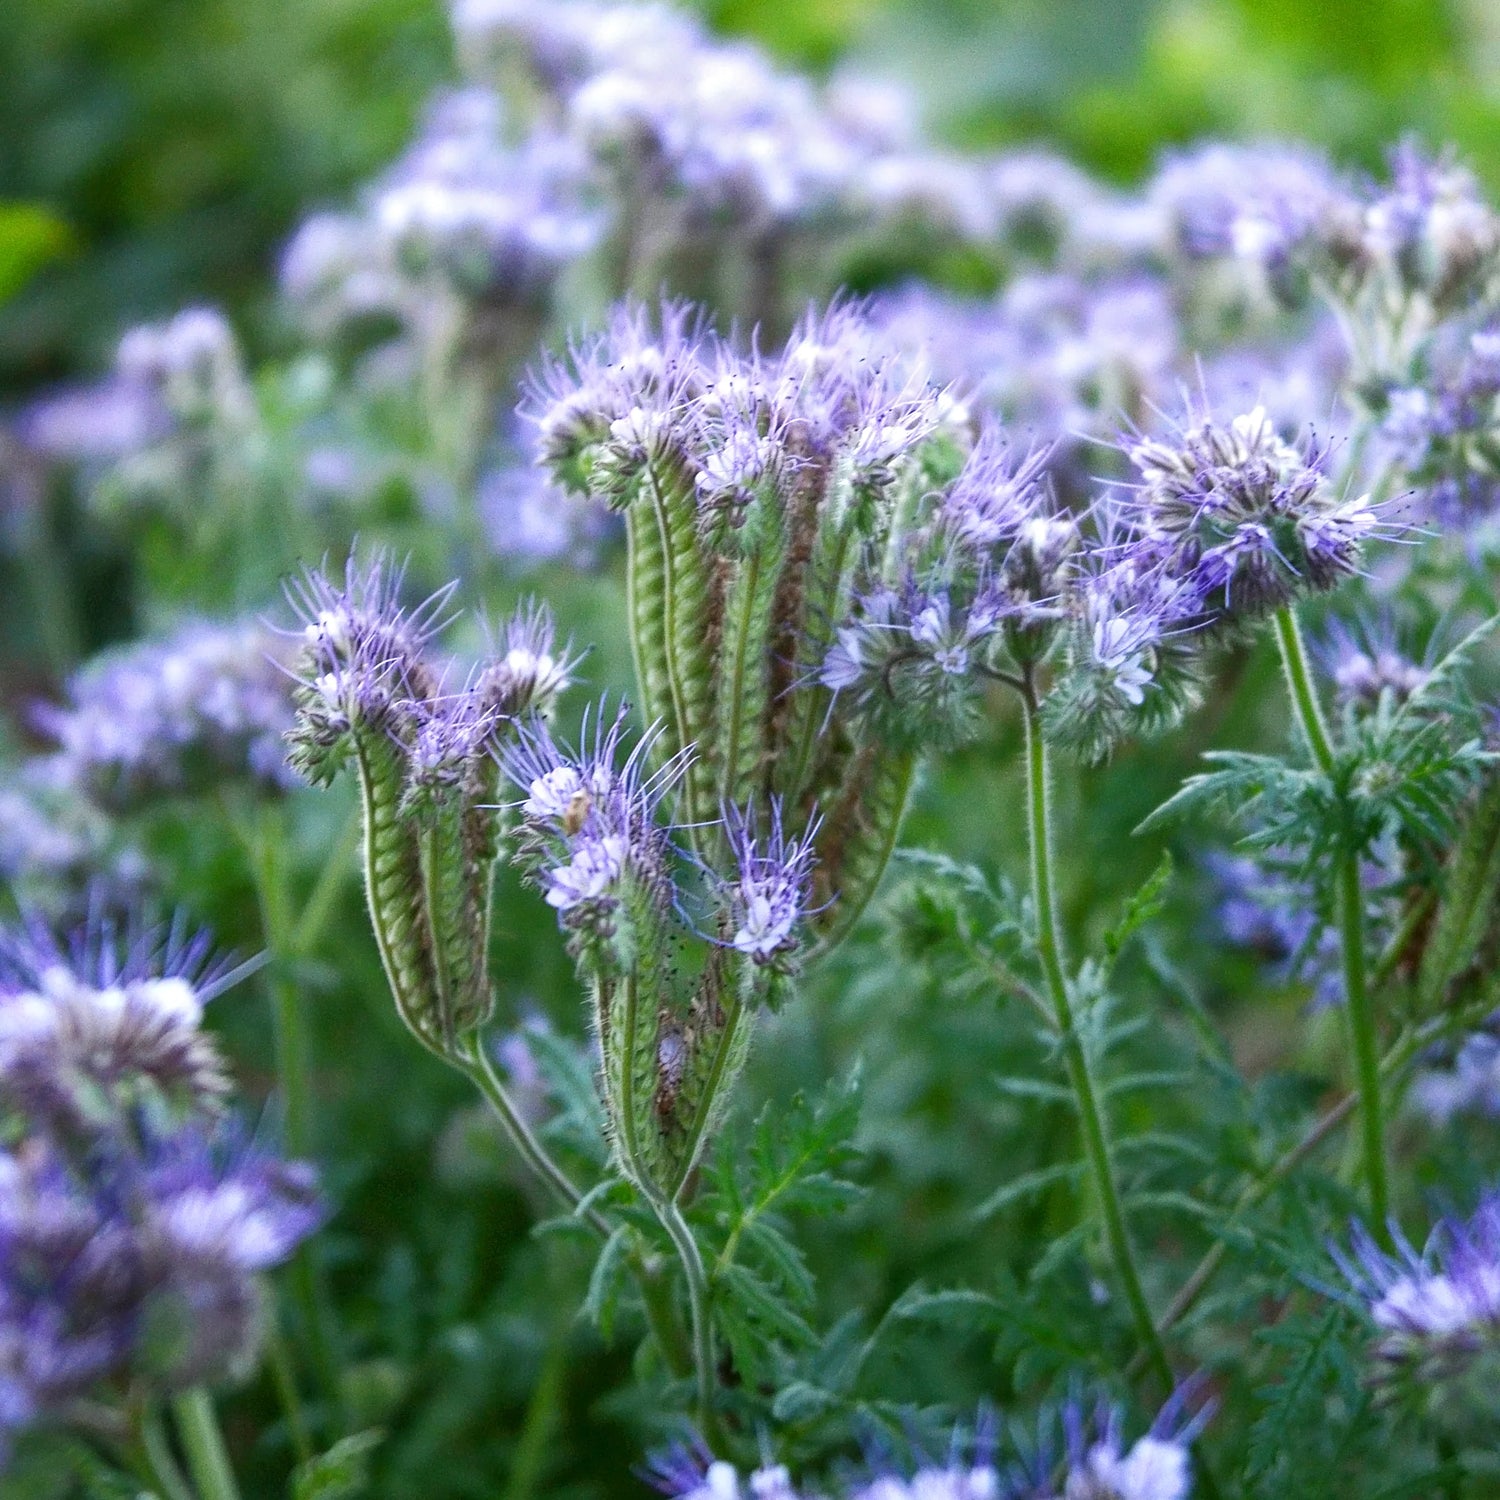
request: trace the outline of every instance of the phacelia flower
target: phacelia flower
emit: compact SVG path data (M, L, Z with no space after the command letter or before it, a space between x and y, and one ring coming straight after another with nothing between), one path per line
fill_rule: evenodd
M0 1403L9 1429L64 1416L70 1404L123 1377L134 1376L162 1395L240 1374L257 1350L264 1323L260 1274L285 1260L322 1219L310 1170L264 1157L188 1124L152 1137L142 1154L101 1153L73 1164L46 1138L35 1138L0 1156Z
M280 661L289 654L275 636L259 625L191 623L167 639L112 651L84 668L69 683L67 705L38 708L36 722L58 743L57 763L69 784L107 809L125 812L155 798L198 794L234 780L270 791L284 790L288 780L282 761L281 738L292 723L292 690Z
M351 732L359 727L393 731L398 720L409 719L409 704L437 696L439 678L425 657L427 646L442 627L453 586L442 589L411 610L401 604L404 570L379 557L362 570L350 557L342 587L316 568L288 587L288 596L301 617L301 656L296 665L295 722L286 734L291 768L315 784L327 784L348 756Z
M1488 328L1471 334L1458 351L1441 346L1433 351L1432 372L1422 384L1396 387L1388 395L1380 427L1381 436L1435 520L1457 527L1493 513L1500 498L1500 332Z
M151 1095L193 1111L212 1113L220 1108L230 1085L213 1036L200 1029L204 1006L253 968L213 957L206 934L191 935L176 922L164 928L136 922L119 929L97 916L70 945L59 943L38 919L0 935L0 1095L5 1106L73 1134L88 1133L103 1098L121 1110Z
M758 834L755 818L732 806L725 809L723 823L735 877L720 881L720 894L726 905L726 945L749 956L756 965L786 967L801 938L801 924L809 906L816 825L799 838L788 838L783 829L780 804L772 802L768 830L763 839Z
M1323 454L1295 449L1280 437L1262 407L1223 424L1208 416L1194 419L1169 438L1145 438L1130 445L1130 457L1141 477L1139 526L1148 544L1158 544L1165 570L1200 594L1208 623L1223 623L1270 613L1303 593L1327 591L1358 570L1365 544L1381 532L1381 521L1366 496L1334 496L1322 471Z
M647 733L619 763L625 717L622 709L607 727L602 703L593 717L592 738L586 721L581 753L572 757L560 749L542 723L528 725L502 754L503 769L525 796L520 805L524 820L520 857L565 927L605 935L612 932L622 904L638 893L664 911L672 892L667 831L658 822L658 806L684 772L687 755L676 756L652 773L646 769L658 735Z
M1349 1250L1334 1249L1334 1258L1377 1331L1374 1352L1382 1382L1408 1377L1441 1381L1458 1377L1482 1355L1500 1348L1500 1197L1486 1196L1469 1220L1446 1219L1433 1232L1421 1254L1397 1233L1394 1252L1383 1250L1364 1226L1355 1226Z

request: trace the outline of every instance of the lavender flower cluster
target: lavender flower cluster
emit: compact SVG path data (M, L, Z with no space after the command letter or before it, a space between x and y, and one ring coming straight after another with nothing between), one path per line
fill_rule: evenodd
M282 791L289 783L280 741L292 721L292 685L286 670L287 653L274 634L257 624L190 622L165 640L123 648L95 660L71 681L66 706L41 706L36 712L37 725L57 743L53 766L57 779L109 811L124 812L163 797L193 795L229 782L246 783L264 792Z
M205 1006L245 972L212 958L205 938L141 927L125 933L97 923L67 946L33 923L0 937L0 1104L7 1144L0 1156L0 1432L42 1422L67 1422L79 1402L101 1399L130 1382L158 1396L236 1377L254 1361L264 1329L262 1273L284 1260L317 1225L322 1213L310 1168L277 1160L222 1120L230 1082L216 1042L201 1026Z
M925 1462L907 1472L888 1466L839 1488L841 1500L1187 1500L1193 1491L1191 1445L1212 1411L1207 1405L1188 1415L1189 1389L1185 1387L1173 1395L1146 1433L1127 1444L1120 1410L1102 1401L1091 1407L1075 1397L1040 1432L1012 1445L1014 1452L1000 1452L994 1420L981 1421L978 1439L968 1440L956 1431L947 1461ZM714 1459L704 1448L679 1447L659 1455L646 1476L670 1500L793 1500L821 1493L796 1487L786 1467L769 1463L742 1477L733 1464Z

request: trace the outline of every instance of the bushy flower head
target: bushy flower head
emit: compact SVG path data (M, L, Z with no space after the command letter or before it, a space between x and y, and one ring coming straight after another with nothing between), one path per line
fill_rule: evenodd
M620 749L625 727L623 706L606 726L606 709L602 702L584 727L580 752L574 756L560 749L544 725L536 723L522 729L517 741L502 754L503 770L525 795L520 805L524 821L520 856L565 928L611 935L622 902L638 890L663 910L672 898L668 837L658 820L658 806L685 771L688 754L677 755L653 772L647 768L659 731L643 736L621 762Z
M273 634L255 623L215 624L194 621L162 641L121 648L94 661L70 680L66 706L43 706L36 711L36 722L56 741L58 773L80 793L115 811L128 811L155 798L198 794L230 782L248 783L264 791L283 791L289 779L282 764L281 739L292 723L292 690L283 666L289 654Z
M1366 496L1342 498L1334 495L1324 474L1324 452L1295 448L1282 439L1262 407L1224 423L1207 414L1194 414L1169 438L1142 438L1129 446L1129 455L1140 476L1140 528L1148 543L1158 543L1167 570L1200 593L1209 623L1225 623L1273 611L1304 593L1327 591L1358 570L1365 543L1381 533L1381 521Z
M194 1112L216 1113L228 1092L228 1078L216 1044L200 1025L205 1005L253 968L214 955L207 935L190 933L179 921L164 926L133 918L122 927L97 914L69 943L61 943L39 918L0 932L0 1106L75 1136L86 1136L99 1125L102 1100L113 1110L154 1098Z
M285 737L291 746L290 763L297 772L318 785L329 781L347 756L350 732L358 726L390 731L411 702L435 697L438 681L424 654L429 643L443 626L454 585L442 588L411 610L401 604L404 569L379 556L362 569L350 556L342 585L333 582L322 569L311 569L288 587L288 596L301 618L302 653L297 665L296 722Z
M1493 514L1500 497L1500 332L1488 327L1470 334L1456 350L1441 343L1433 349L1428 377L1419 384L1397 386L1388 394L1380 426L1381 436L1417 491L1424 509L1445 525L1461 527Z
M264 1316L259 1274L284 1261L323 1216L310 1171L246 1149L230 1137L206 1135L197 1125L184 1125L153 1137L144 1154L95 1154L81 1170L43 1137L0 1156L0 1406L8 1429L63 1415L72 1401L100 1392L106 1382L134 1375L162 1394L240 1374L259 1346Z
M375 229L398 265L418 275L436 271L465 296L518 307L545 306L560 271L593 247L599 226L583 201L581 160L551 133L531 134L517 147L506 144L499 100L486 90L472 89L440 98L430 111L422 132L376 192L371 211Z
M1494 278L1496 253L1500 250L1500 221L1486 202L1476 178L1448 152L1431 157L1413 140L1406 140L1391 153L1391 183L1366 206L1361 250L1372 267L1393 277L1403 287L1421 291L1439 308L1461 305Z

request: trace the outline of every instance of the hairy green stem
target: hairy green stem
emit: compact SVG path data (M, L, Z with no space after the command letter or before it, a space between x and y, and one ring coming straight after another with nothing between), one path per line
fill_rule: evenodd
M1048 755L1040 724L1035 694L1029 683L1024 697L1028 780L1028 821L1032 892L1040 954L1071 1085L1077 1105L1084 1147L1101 1210L1108 1247L1148 1363L1168 1391L1174 1384L1172 1370L1141 1281L1123 1207L1105 1123L1087 1049L1077 1029L1063 963L1052 873L1052 856L1048 788Z
M716 1378L708 1278L696 1240L675 1201L650 1193L651 1206L676 1249L687 1285L693 1354L697 1391L697 1417L699 1431L712 1448L718 1430L714 1399Z
M193 1493L175 1458L159 1412L153 1404L141 1409L135 1425L138 1449L134 1466L139 1470L143 1479L165 1500L195 1500Z
M1346 1019L1361 1117L1363 1169L1368 1195L1372 1234L1389 1245L1389 1192L1378 1036L1367 980L1364 903L1357 848L1348 847L1337 855L1335 875ZM1332 780L1337 766L1332 743L1314 688L1298 621L1290 607L1284 607L1275 615L1275 627L1292 708L1317 767Z
M190 1473L201 1500L239 1500L239 1491L211 1399L203 1387L195 1387L172 1399L172 1408Z
M530 1128L495 1069L481 1038L471 1033L459 1046L456 1064L475 1084L492 1108L517 1152L536 1176L558 1196L571 1211L578 1211L583 1199L583 1194ZM580 1217L595 1231L606 1238L612 1232L608 1221L594 1209L585 1209Z

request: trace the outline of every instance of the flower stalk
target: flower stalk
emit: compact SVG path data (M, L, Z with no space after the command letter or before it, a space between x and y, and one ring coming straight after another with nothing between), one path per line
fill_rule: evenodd
M1040 955L1071 1086L1077 1104L1082 1138L1091 1176L1100 1206L1108 1249L1145 1354L1155 1376L1169 1391L1173 1385L1173 1373L1141 1280L1124 1211L1106 1125L1088 1051L1078 1031L1062 955L1053 879L1048 783L1048 752L1039 721L1039 704L1029 679L1024 697L1027 758L1028 818L1032 895L1035 909Z
M1367 978L1364 903L1357 849L1347 848L1338 853L1335 872L1336 897L1347 1028L1360 1107L1363 1169L1374 1233L1386 1238L1390 1207L1378 1036ZM1275 614L1275 629L1293 711L1318 769L1332 781L1337 767L1332 741L1314 689L1298 619L1289 606Z
M211 1398L203 1387L194 1387L172 1399L172 1408L191 1476L201 1500L239 1500L239 1488L231 1465Z

